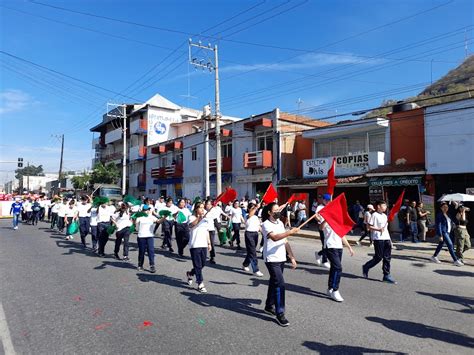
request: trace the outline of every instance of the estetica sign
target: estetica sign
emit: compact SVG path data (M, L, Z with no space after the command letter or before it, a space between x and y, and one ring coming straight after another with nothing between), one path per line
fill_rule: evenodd
M384 164L384 152L371 152L367 153L339 156L334 157L336 160L336 176L349 176L365 174L368 170L377 168L379 166ZM333 157L326 157L322 158L303 160L303 178L322 178L327 177L328 171L332 163Z

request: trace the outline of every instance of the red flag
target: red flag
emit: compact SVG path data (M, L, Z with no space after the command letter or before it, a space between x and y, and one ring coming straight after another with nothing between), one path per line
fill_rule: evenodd
M395 204L390 211L388 218L388 222L392 222L395 217L395 216L399 211L401 207L403 201L405 190L405 188L397 200Z
M273 186L273 185L271 182L265 193L263 197L262 196L262 201L266 204L268 204L274 202L277 197L278 199L278 195L277 192Z
M324 207L319 213L325 220L333 230L336 234L342 238L350 231L355 223L350 217L347 211L347 203L346 198L344 193L342 193Z
M237 197L237 191L229 187L227 189L217 197L214 203L216 205L220 200L223 204L227 204L232 201L234 201Z
M287 203L290 204L295 201L306 200L308 195L307 193L294 193L289 199Z
M337 183L337 179L335 177L335 168L336 160L334 157L331 166L331 167L328 172L327 183L328 194L329 194L332 196L334 193L334 189Z

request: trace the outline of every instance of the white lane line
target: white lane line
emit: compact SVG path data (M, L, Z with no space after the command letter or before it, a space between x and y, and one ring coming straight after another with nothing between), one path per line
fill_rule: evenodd
M3 345L5 355L15 355L15 352L10 334L5 315L2 303L0 301L0 339Z

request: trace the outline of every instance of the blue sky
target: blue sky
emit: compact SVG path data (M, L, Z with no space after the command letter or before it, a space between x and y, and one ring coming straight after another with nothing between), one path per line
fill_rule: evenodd
M187 65L187 41L189 37L219 46L221 77L222 114L245 117L278 107L285 111L299 112L318 118L378 106L383 99L410 97L458 65L465 57L464 40L468 40L468 52L472 53L474 6L471 0L397 1L317 1L313 0L199 1L115 1L37 0L45 4L146 25L141 26L63 11L28 1L1 0L0 5L0 50L97 86L96 88L0 53L0 160L15 160L20 156L35 165L42 164L47 172L58 172L60 142L52 135L65 134L65 168L71 170L89 168L92 156L90 127L98 123L106 109L105 102L143 102L158 92L175 103L199 109L214 98L213 75ZM3 164L0 168L0 183L13 177L14 165Z

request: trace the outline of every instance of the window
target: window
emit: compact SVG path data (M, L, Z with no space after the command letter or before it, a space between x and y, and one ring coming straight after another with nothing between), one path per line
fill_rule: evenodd
M191 157L192 161L196 161L197 159L197 148L195 147L194 146L191 150Z
M273 150L273 133L274 132L270 131L264 133L257 136L257 149L258 151L267 150Z
M367 148L367 134L334 139L329 139L319 140L314 143L315 153L315 158L327 157L361 153L378 151L385 151L385 133L376 132L376 133L369 134L369 145Z
M232 157L232 141L230 140L228 141L226 141L222 142L221 147L221 154L223 158L226 157Z
M379 151L384 152L385 150L385 133L380 133L369 136L369 151L373 151L374 152Z

